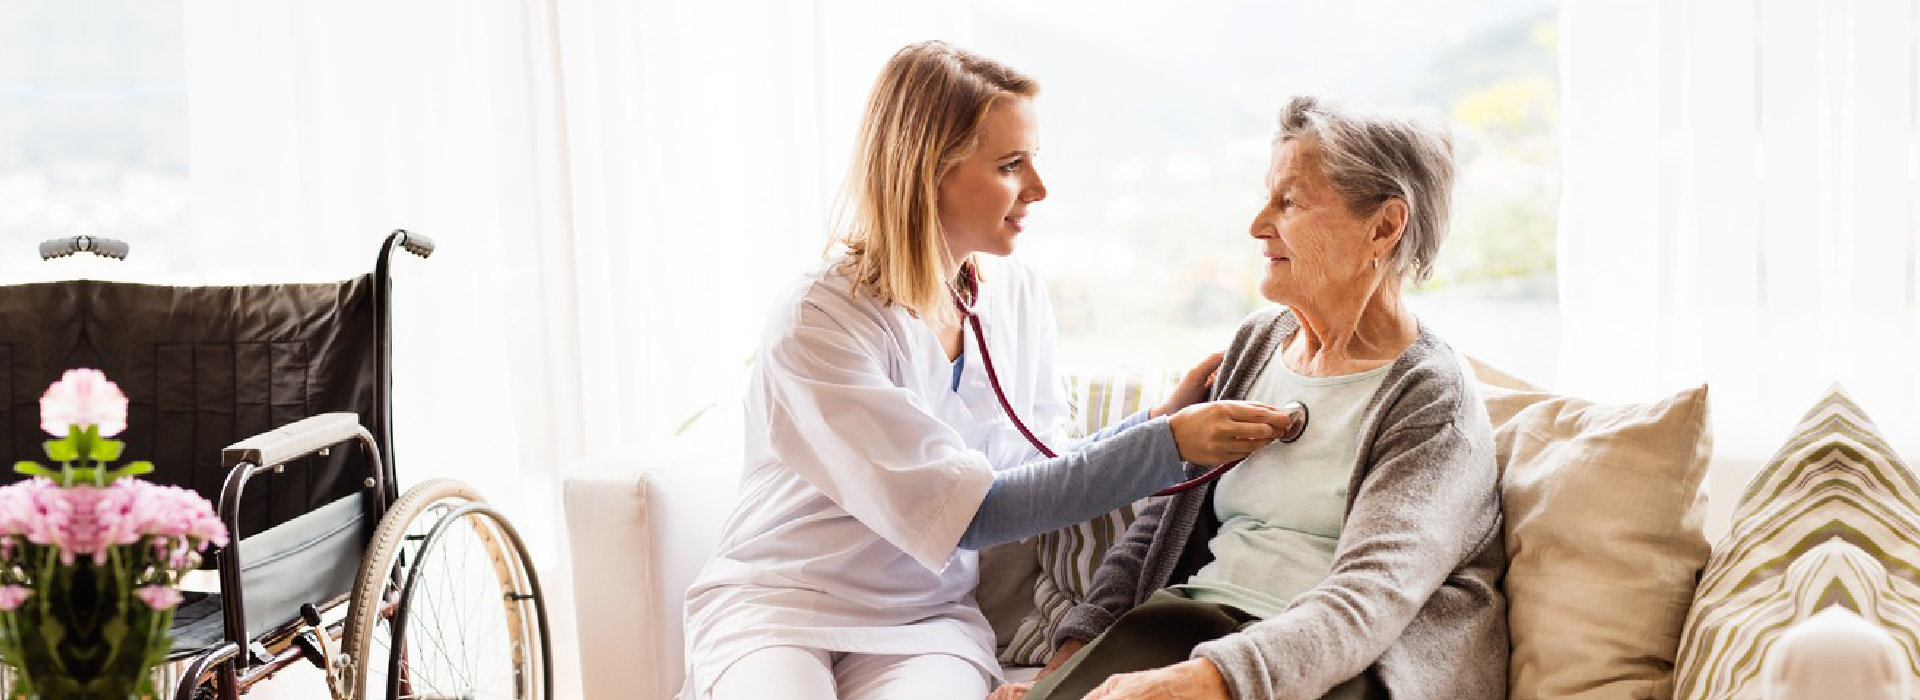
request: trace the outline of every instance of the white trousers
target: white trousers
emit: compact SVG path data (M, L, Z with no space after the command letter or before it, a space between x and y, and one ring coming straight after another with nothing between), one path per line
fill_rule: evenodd
M991 691L990 681L972 662L947 654L902 655L852 654L789 646L763 648L745 655L727 668L713 685L710 700L763 700L770 698L802 700L981 700Z

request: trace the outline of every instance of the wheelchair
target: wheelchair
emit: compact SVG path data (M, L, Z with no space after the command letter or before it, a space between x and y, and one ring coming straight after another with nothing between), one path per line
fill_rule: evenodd
M0 454L26 454L38 445L37 392L70 367L96 367L118 382L129 399L126 454L153 461L151 481L190 488L215 503L233 541L209 557L217 569L218 590L185 592L170 629L174 644L154 686L176 700L232 700L291 665L308 662L323 670L332 697L342 700L488 698L547 700L553 691L546 603L529 553L511 522L466 484L444 479L421 482L398 497L392 442L390 269L396 250L427 258L435 245L424 236L397 229L382 244L373 273L336 283L185 287L82 280L0 286ZM84 253L124 259L128 246L112 239L74 237L41 244L42 258Z

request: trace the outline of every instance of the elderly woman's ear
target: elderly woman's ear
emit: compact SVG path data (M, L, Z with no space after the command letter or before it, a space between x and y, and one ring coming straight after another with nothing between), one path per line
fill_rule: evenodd
M1390 197L1380 207L1375 215L1376 219L1373 228L1373 242L1376 246L1375 257L1390 262L1401 237L1406 230L1410 217L1410 211L1406 201L1398 197Z

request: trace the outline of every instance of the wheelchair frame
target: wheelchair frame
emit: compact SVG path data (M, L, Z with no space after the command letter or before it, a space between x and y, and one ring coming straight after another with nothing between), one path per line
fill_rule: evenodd
M435 248L430 238L395 229L382 244L372 279L374 377L372 403L384 413L375 436L352 411L311 415L270 431L245 438L221 450L221 467L227 470L221 485L218 512L230 534L230 545L216 552L223 640L172 660L165 669L175 678L173 700L236 700L255 685L303 659L324 669L333 696L361 698L364 669L353 668L370 660L347 658L334 640L355 632L354 620L387 620L392 637L387 693L396 697L408 684L406 625L422 565L453 524L470 517L493 558L506 594L507 613L515 635L511 651L522 666L537 662L525 657L526 633L537 632L539 678L513 678L517 697L551 698L553 688L549 623L535 567L519 535L506 518L458 482L424 482L421 487L437 486L440 493L425 506L403 514L409 522L385 522L397 500L392 433L392 372L391 257L396 248L427 258ZM303 605L297 617L250 637L245 606L243 540L242 524L241 506L248 482L259 475L283 472L291 462L355 443L364 451L362 502L371 527L353 587L343 596ZM123 260L129 246L113 239L74 237L42 243L40 253L46 259L84 252ZM398 542L382 548L381 562L372 555L382 533L420 542L418 550L404 551ZM407 534L415 519L437 509L438 518L425 536ZM320 611L337 609L348 604L347 620L325 625ZM382 572L370 568L397 557L402 563L409 552L416 557L402 577L404 563ZM531 600L530 619L513 620L516 605ZM516 560L506 563L499 542L507 544ZM339 500L306 513L339 505ZM415 497L407 505L420 505Z

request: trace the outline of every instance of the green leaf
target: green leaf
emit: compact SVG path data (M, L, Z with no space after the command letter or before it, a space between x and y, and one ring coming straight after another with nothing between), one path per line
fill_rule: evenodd
M70 462L79 458L79 452L73 437L61 440L53 440L44 442L43 447L48 457L55 462Z
M14 469L16 473L24 476L54 478L58 476L58 472L50 469L36 462L28 461L22 461L16 462Z
M88 456L95 461L104 462L118 461L126 444L122 441L107 439L98 439L93 444Z
M155 467L150 461L140 460L129 463L123 467L109 472L109 481L124 477L134 477L153 472Z

